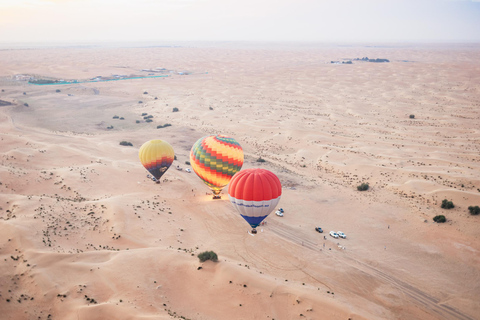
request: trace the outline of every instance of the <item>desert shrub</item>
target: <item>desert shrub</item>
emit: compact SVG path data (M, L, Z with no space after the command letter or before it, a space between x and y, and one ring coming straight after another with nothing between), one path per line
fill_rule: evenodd
M153 120L149 118L144 121L148 122L153 122Z
M142 93L144 94L148 94L148 92L146 91L144 92Z
M60 89L56 89L57 94L58 93L62 91Z
M218 257L216 253L212 251L206 251L197 255L198 259L199 257L200 262L204 262L208 260L214 261L214 262L218 261Z
M158 124L157 129L168 127L172 125L168 123L167 123L163 125L159 125Z
M442 201L441 208L448 209L454 208L454 205L452 201L447 201L449 200L445 199Z
M153 115L147 115L149 116L144 116L144 119L149 119L153 118Z
M266 162L266 160L265 160L261 157L260 157L255 161L258 162Z
M111 118L114 119L119 119L119 116L117 115L115 115Z
M158 98L159 97L155 97L154 100L157 100Z
M471 215L479 215L480 213L480 207L478 206L469 206L468 209Z
M189 161L185 161L186 166L187 165L190 165L190 162Z
M119 120L124 120L125 118L124 117L120 117Z
M176 107L174 107L172 112L177 112L180 110Z
M147 113L142 113L141 116L145 116L149 114Z
M106 128L109 129L109 130L114 128L112 125Z
M121 141L120 144L120 145L125 146L132 146L134 145L130 142L125 141Z
M26 107L29 107L29 104L28 103L24 103L25 108Z
M137 124L141 122L140 120L136 120L136 122Z
M416 116L412 114L408 117L411 119L414 119L415 117Z
M143 103L143 101L138 101L139 104Z
M361 185L357 186L357 190L360 191L365 191L369 189L369 184L367 183L362 183Z
M438 215L434 217L433 220L433 221L438 223L442 223L446 222L446 217L443 215Z
M213 110L213 106L212 108L210 105L209 110Z

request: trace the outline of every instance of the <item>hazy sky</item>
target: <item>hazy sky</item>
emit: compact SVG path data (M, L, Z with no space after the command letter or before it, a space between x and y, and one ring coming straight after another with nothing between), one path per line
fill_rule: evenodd
M443 42L480 42L480 0L197 0L0 0L0 42L84 42L107 41L211 41L268 41L387 42L416 41Z

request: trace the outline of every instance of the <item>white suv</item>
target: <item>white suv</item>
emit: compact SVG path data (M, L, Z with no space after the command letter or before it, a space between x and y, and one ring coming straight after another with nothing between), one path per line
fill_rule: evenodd
M335 238L338 238L339 237L338 234L333 231L330 231L329 235L330 233L330 237L331 236Z

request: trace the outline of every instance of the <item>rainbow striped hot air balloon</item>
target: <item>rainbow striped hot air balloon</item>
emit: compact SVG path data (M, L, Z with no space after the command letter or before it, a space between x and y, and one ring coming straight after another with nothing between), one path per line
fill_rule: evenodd
M282 189L280 181L277 176L270 171L265 169L247 169L241 171L234 175L229 185L228 192L230 201L243 218L253 227L252 233L256 233L256 228L273 210L279 202L282 193Z
M139 158L144 167L157 179L157 183L159 183L161 177L168 169L171 165L174 159L174 151L172 147L168 142L162 140L156 139L158 140L151 140L144 143L141 147L139 151Z
M198 140L193 146L190 153L190 162L194 171L213 192L214 198L218 198L221 191L230 181L233 175L241 169L244 159L243 150L237 141L230 137L222 135L214 135L204 137Z

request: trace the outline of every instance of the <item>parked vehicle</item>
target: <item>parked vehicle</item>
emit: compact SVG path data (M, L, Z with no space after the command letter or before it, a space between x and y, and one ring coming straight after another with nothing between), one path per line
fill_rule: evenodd
M330 231L329 235L335 238L339 238L338 234L336 232L332 231Z
M191 169L190 168L186 168L185 170L187 173L191 173Z
M283 209L282 211L278 210L274 213L278 216L283 217L284 216L283 213Z
M346 236L343 232L339 231L337 233L339 237L345 239L346 237Z
M320 232L318 233L323 233L323 229L320 227L315 227L315 231Z

